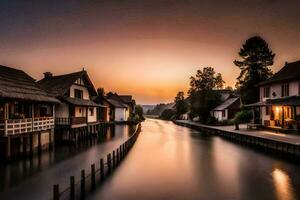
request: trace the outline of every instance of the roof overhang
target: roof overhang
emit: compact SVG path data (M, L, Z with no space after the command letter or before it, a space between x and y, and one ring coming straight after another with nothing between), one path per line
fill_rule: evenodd
M300 96L290 96L288 97L272 99L269 99L263 102L259 102L251 104L245 105L245 107L252 107L269 106L273 105L276 106L300 106Z
M79 106L92 107L106 107L106 106L98 104L90 100L75 98L71 98L67 97L63 99L65 101L73 105Z

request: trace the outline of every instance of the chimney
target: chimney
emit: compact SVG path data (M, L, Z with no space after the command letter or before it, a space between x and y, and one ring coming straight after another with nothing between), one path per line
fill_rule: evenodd
M44 74L44 78L49 78L53 76L54 75L50 72L45 72Z

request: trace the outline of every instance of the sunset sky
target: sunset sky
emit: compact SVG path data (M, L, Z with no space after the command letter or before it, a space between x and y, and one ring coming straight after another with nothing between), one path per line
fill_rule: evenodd
M242 44L249 36L260 35L269 43L271 49L276 53L275 64L272 69L276 71L287 61L291 62L300 59L300 1L266 0L228 0L224 1L210 0L103 0L57 0L41 1L28 0L24 1L6 0L1 0L0 23L1 27L0 38L0 64L18 68L28 73L36 79L41 79L44 71L51 71L55 75L77 71L85 67L96 87L104 87L106 91L115 91L121 94L132 94L138 103L153 104L172 101L178 90L187 90L189 85L189 77L195 74L197 69L207 66L213 66L217 72L222 73L227 85L234 86L239 70L233 63Z

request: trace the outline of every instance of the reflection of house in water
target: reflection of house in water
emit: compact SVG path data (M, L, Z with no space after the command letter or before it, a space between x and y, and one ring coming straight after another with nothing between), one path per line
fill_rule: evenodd
M48 148L53 143L54 127L54 114L55 104L59 103L59 100L49 95L38 86L33 78L32 78L23 71L3 66L0 66L0 136L0 153L9 159L12 156L24 154L31 154L36 150L40 150Z
M254 123L258 124L262 124L263 126L278 130L291 130L295 131L299 129L300 119L300 61L296 61L298 62L288 63L271 78L270 79L259 84L260 90L260 101L256 103L248 105L247 106L253 108L254 114Z

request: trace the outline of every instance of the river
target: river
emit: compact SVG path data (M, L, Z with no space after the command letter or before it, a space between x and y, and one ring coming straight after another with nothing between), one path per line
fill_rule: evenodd
M4 166L0 166L0 199L28 199L32 200L37 199L50 199L52 196L52 190L53 184L59 183L62 190L69 185L69 177L74 175L77 180L79 180L81 169L85 169L89 172L91 163L99 163L100 157L105 158L108 153L115 149L129 137L133 131L131 127L124 125L116 125L107 130L106 136L101 142L87 143L82 143L80 147L60 145L55 147L55 149L51 152L44 152L40 156L36 156L31 159L26 159L19 161L12 162Z
M266 200L270 199L285 200L295 200L300 198L300 163L295 161L281 158L275 155L267 154L250 147L242 145L214 136L208 136L185 127L181 127L169 122L152 119L147 119L142 125L142 131L137 141L127 156L114 173L105 182L105 183L92 194L88 199L134 200L149 199L170 199L174 200L181 199L225 200Z

